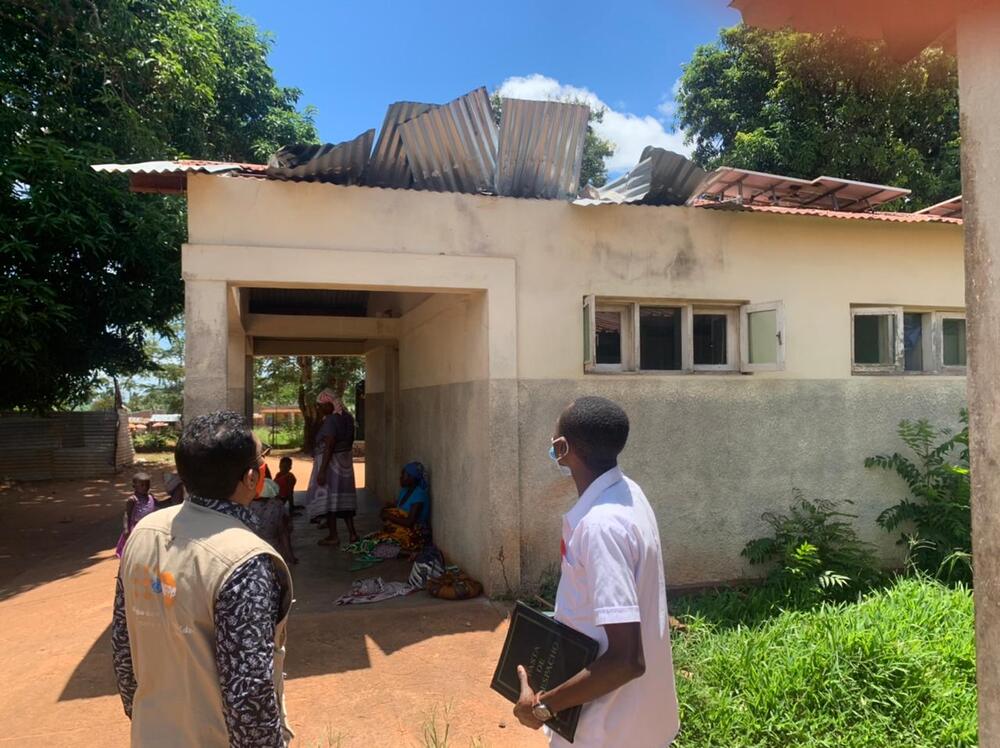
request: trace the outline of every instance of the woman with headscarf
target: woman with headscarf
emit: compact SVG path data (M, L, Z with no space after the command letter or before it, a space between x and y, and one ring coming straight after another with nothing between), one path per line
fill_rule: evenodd
M392 540L399 544L403 551L414 552L420 550L430 542L430 506L429 487L424 466L418 462L411 462L404 467L400 476L400 487L395 504L387 506L382 510L381 517L384 523L383 531L375 536L377 540Z
M333 390L326 388L318 395L317 402L324 420L317 434L314 450L314 464L307 495L309 520L316 520L325 516L329 535L318 542L322 545L339 545L336 523L337 518L343 519L348 530L350 543L356 542L358 537L354 524L354 518L357 508L357 495L355 483L353 460L353 443L355 435L355 426L353 417Z

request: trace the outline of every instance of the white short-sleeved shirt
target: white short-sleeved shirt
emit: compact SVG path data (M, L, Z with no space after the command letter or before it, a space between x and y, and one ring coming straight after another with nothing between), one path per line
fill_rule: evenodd
M677 734L679 723L670 640L663 561L658 527L652 508L640 487L616 468L604 473L589 487L563 519L561 576L556 599L556 619L599 641L601 655L608 647L604 626L610 624L640 622L645 664L645 675L584 706L572 748L602 748L606 746L626 746L630 748L666 748ZM547 730L551 746L570 746L568 742Z

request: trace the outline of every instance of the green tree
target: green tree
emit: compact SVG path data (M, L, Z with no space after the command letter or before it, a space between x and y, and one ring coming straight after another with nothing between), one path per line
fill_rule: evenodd
M609 140L600 137L595 131L593 125L603 121L605 110L601 109L595 110L591 108L588 123L585 139L579 184L580 189L589 183L596 187L603 186L607 180L606 159L615 154L615 144ZM495 121L499 124L502 118L502 98L497 91L490 95L490 101ZM564 103L586 104L586 102L573 99L566 99Z
M906 208L914 210L960 193L959 130L956 60L939 50L928 50L909 63L899 64L887 54L883 45L840 36L764 31L743 25L723 30L717 42L698 48L683 72L678 97L678 124L694 148L693 158L707 170L726 165L808 178L825 175L906 187L914 192Z
M183 201L175 197L129 194L123 180L92 173L90 163L190 157L231 160L261 160L282 143L316 140L311 111L297 111L298 90L278 86L267 60L270 42L221 0L102 0L56 3L46 0L23 0L0 5L0 262L0 359L5 386L0 393L0 408L49 408L86 402L99 370L110 376L128 376L152 367L146 340L150 333L165 335L182 302L179 256L185 221Z
M364 378L365 362L364 357L350 356L324 357L303 356L297 357L282 356L255 359L254 398L258 406L277 404L282 405L297 403L303 416L303 443L308 450L313 445L316 429L320 426L316 404L316 396L328 386L342 396L346 406L356 413L355 387Z

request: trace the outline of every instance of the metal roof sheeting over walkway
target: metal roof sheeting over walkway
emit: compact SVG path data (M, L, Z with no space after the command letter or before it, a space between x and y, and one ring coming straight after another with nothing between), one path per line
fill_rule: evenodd
M496 176L496 193L504 196L545 198L550 199L573 199L578 192L581 166L588 122L590 114L588 106L547 101L533 101L505 98L502 102L502 119L500 131L499 157Z

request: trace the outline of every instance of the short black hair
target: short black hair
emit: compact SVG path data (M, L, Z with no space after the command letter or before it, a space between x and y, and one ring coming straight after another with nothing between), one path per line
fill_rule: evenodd
M291 468L292 464L292 460L291 457L285 456L279 460L279 469L283 469L286 464Z
M588 396L578 398L563 411L559 421L560 436L565 437L571 448L591 470L606 471L616 466L618 457L627 443L630 428L628 416L619 405L603 397Z
M252 467L256 454L256 445L253 433L243 416L231 411L219 411L195 417L185 428L175 448L175 461L179 476L191 494L204 498L225 500L229 498L246 470Z

